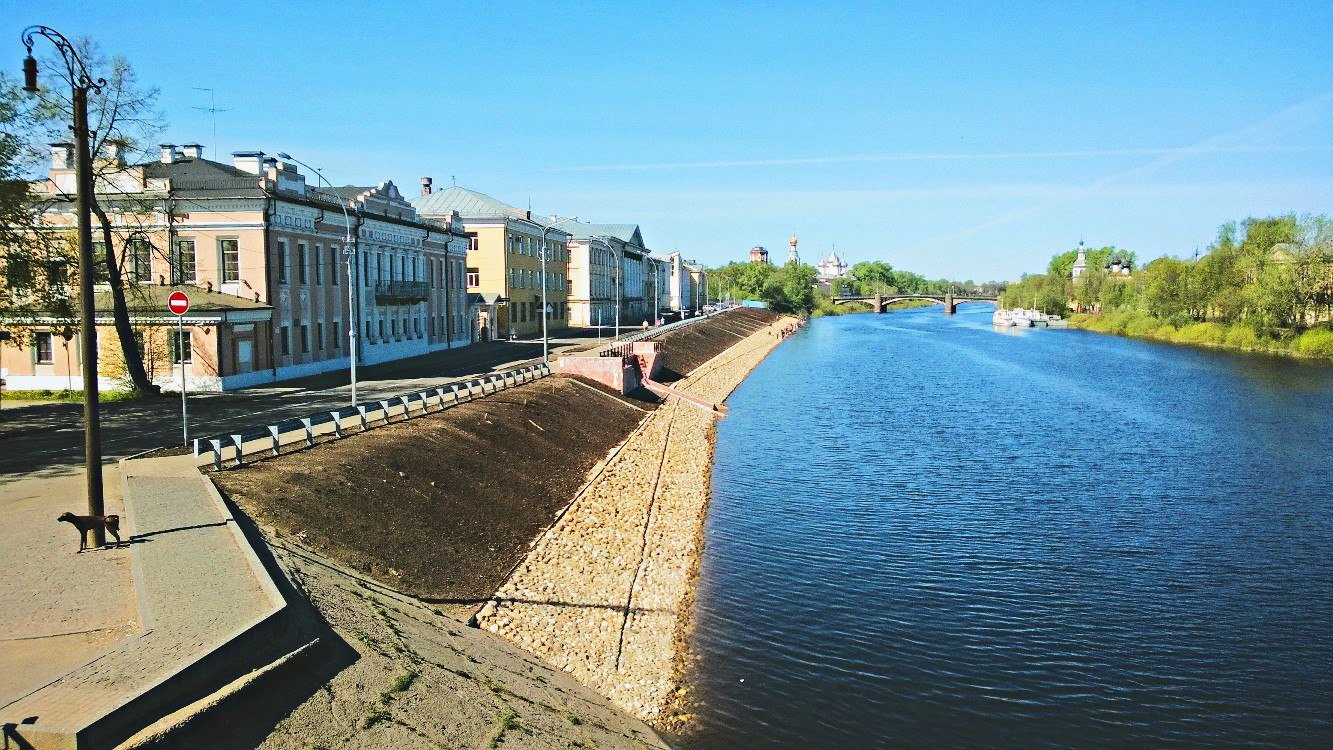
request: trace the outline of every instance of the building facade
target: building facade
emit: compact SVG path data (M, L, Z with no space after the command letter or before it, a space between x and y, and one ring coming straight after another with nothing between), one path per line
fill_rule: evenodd
M410 202L422 217L440 219L456 216L469 240L466 268L466 285L471 306L472 325L478 339L527 338L542 335L542 257L545 253L547 329L566 327L569 314L570 278L569 234L562 228L482 193L455 186L435 191L430 178L423 178L421 193Z
M668 270L669 280L666 308L685 316L696 313L708 302L706 288L706 271L700 264L682 257L677 251L666 256L662 259Z
M390 181L369 188L314 189L295 166L255 151L235 153L230 165L203 158L202 145L163 145L160 160L134 165L119 164L115 153L99 157L98 201L112 222L112 240L123 259L127 305L150 377L165 388L177 388L182 367L191 390L226 390L346 368L350 361L349 326L357 326L360 362L382 362L467 344L471 339L465 305L464 265L468 240L459 225L421 220ZM6 381L9 388L82 388L77 358L61 358L52 350L56 332L71 321L32 319L29 340L7 342L6 347L30 350L5 357ZM46 209L40 231L68 232L75 224L73 146L55 143L50 176L35 188ZM112 323L109 286L98 288L99 369L103 387L114 387L124 368ZM166 311L166 296L179 289L192 299L183 341L176 341L176 317Z

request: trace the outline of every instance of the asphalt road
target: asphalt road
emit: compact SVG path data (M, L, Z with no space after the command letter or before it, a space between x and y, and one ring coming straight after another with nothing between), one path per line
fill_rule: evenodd
M281 383L220 394L195 394L189 399L190 435L201 437L268 424L350 404L348 373L343 370ZM84 441L81 404L50 403L0 410L0 485L19 479L64 474L83 465ZM506 370L540 359L541 341L489 342L413 358L358 368L358 398L363 402L416 391L483 374ZM182 443L179 394L166 394L161 397L101 405L103 457L108 462L151 449ZM596 337L565 335L551 338L551 352L597 342Z

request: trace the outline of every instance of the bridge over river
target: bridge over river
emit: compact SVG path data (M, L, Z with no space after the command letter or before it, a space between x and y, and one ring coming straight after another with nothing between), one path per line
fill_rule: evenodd
M997 303L997 296L973 295L956 296L950 293L939 295L905 294L889 294L864 296L847 296L834 298L833 303L838 304L853 302L867 302L871 303L876 313L883 313L888 305L894 302L909 300L925 300L943 306L947 315L954 315L959 304L970 302L978 302Z

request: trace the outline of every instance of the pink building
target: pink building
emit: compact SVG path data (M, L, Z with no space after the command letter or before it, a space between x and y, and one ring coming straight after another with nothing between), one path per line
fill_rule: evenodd
M349 367L349 325L357 325L360 362L368 364L423 354L470 343L464 270L468 240L453 217L423 220L390 181L372 187L315 188L294 165L256 152L236 152L231 165L205 159L198 143L180 147L163 145L160 160L134 165L116 163L114 154L99 160L104 176L97 185L98 201L112 219L116 249L122 258L131 315L150 376L165 388L177 387L182 355L192 390L227 390ZM70 322L40 315L27 323L28 332L0 345L7 389L82 388L77 344L60 337ZM36 188L49 205L44 230L66 232L74 225L73 146L53 144L51 176ZM109 286L98 290L99 372L103 387L114 387L124 368L111 320ZM165 297L176 288L188 292L192 305L186 317L186 346L175 341L175 317L166 310ZM94 222L94 239L101 240L100 227ZM351 226L351 247L344 241Z

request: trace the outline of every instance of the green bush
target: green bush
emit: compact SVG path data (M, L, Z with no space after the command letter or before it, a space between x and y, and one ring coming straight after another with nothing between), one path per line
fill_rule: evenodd
M1243 324L1235 324L1230 327L1226 334L1224 342L1226 346L1244 350L1257 350L1266 348L1258 334L1253 328Z
M1169 324L1162 324L1154 333L1154 337L1162 340L1171 341L1175 339L1178 331L1175 327Z
M1333 329L1325 328L1317 328L1306 331L1295 340L1294 345L1295 350L1301 354L1310 356L1333 357Z
M1219 346L1224 343L1227 333L1226 325L1212 322L1204 322L1188 325L1178 331L1175 340L1179 342L1186 343Z
M1136 317L1127 323L1125 331L1127 335L1135 337L1151 337L1156 334L1160 326L1160 322L1153 318L1149 317Z

